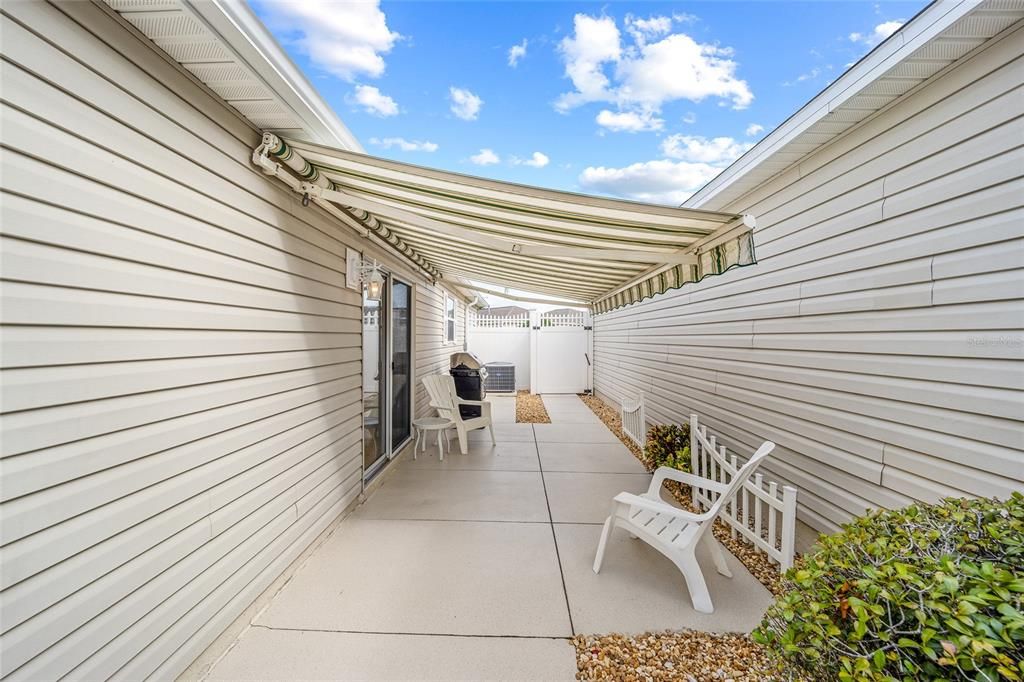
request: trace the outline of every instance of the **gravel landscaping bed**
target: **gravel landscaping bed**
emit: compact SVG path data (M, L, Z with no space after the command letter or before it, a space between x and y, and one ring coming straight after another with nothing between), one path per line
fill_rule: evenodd
M541 396L536 394L532 394L526 390L519 390L516 394L516 423L552 423L547 412Z
M780 595L782 590L780 573L777 565L772 562L767 555L755 550L753 546L732 537L728 526L720 520L716 520L713 530L716 539L744 564L753 576L775 595ZM639 447L621 430L621 414L595 396L580 394L580 398L644 465L649 471L653 469L652 463L643 457ZM692 512L698 512L692 507L690 487L673 482L666 482L665 486L682 508Z
M634 636L614 635L580 635L573 639L577 655L577 679L583 681L620 681L677 680L689 682L726 682L780 681L788 678L780 675L765 649L743 634L715 634L684 630L646 633Z

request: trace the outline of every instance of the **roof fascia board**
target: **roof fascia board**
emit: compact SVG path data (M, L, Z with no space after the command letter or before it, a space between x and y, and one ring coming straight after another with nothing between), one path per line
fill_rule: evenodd
M790 117L750 150L694 194L682 206L689 208L699 208L708 202L717 194L740 179L755 167L795 139L814 124L846 102L925 44L938 36L951 25L981 4L982 0L960 0L956 2L938 0L922 10L919 14L862 59Z
M365 152L364 148L279 45L260 20L243 0L181 0L182 6L198 20L206 24L270 91L274 92L305 126L316 142L357 152Z

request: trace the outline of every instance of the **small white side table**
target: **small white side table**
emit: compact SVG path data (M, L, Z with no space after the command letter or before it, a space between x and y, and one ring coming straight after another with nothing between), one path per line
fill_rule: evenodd
M453 427L454 423L448 419L440 417L426 417L412 421L416 431L416 439L414 445L414 459L416 459L417 446L421 446L425 452L427 436L429 431L437 431L437 441L440 461L443 461L444 451L444 443L448 438L446 433L447 429ZM442 434L445 434L445 440L442 442Z

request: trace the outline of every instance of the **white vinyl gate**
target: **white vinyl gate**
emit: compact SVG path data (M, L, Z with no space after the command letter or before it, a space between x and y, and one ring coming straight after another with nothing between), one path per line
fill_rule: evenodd
M542 314L532 336L533 350L531 385L533 393L581 393L590 389L592 354L591 344L592 331L588 316L583 311L567 314Z
M507 317L489 317L485 315L471 315L468 320L467 339L468 351L478 354L483 362L512 362L516 367L516 388L529 387L532 393L582 393L592 388L592 332L590 315L585 311L567 310L540 314L534 311Z

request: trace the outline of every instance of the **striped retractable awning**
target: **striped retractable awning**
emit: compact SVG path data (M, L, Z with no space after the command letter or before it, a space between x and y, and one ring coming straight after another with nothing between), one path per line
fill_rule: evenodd
M592 306L595 312L605 312L755 260L750 216L662 206L583 195L485 179L412 165L308 143L283 140L267 132L252 158L266 173L276 175L296 190L395 249L434 279L447 279L464 287L466 280L527 291Z

